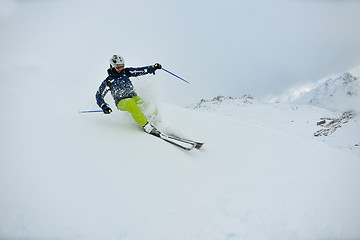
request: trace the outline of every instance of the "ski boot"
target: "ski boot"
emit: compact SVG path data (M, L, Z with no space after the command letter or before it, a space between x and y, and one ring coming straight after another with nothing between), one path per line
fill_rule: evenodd
M147 133L151 134L155 136L160 137L160 132L148 122L149 123L146 123L143 127L144 131Z

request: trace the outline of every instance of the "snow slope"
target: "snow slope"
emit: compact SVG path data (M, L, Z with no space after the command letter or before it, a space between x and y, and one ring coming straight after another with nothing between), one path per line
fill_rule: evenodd
M184 151L142 132L126 113L115 111L109 116L102 114L78 114L79 103L85 106L95 107L93 96L86 93L95 91L81 82L49 81L36 71L29 74L31 82L6 81L0 92L2 108L8 110L1 116L0 205L0 239L83 239L90 240L107 239L111 240L166 239L360 239L360 199L359 176L360 160L356 154L333 147L321 141L314 141L312 135L317 126L312 123L329 111L311 106L302 108L289 105L267 105L254 102L242 104L238 101L205 111L186 109L158 101L159 119L159 128L206 142L202 150ZM14 108L8 108L9 98ZM0 76L5 79L6 71Z

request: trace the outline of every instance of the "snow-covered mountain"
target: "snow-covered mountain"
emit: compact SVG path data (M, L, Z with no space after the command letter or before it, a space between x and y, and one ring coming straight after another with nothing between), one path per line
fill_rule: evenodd
M26 81L5 81L6 88L0 88L1 104L8 104L10 98L18 110L9 111L1 116L0 203L0 239L116 240L169 239L179 240L282 239L360 239L360 192L359 117L353 114L347 123L342 122L342 113L330 111L316 106L261 102L248 95L239 98L231 97L217 97L211 100L203 100L187 109L158 101L156 122L158 129L205 142L203 149L186 152L143 132L126 113L119 111L106 115L99 113L78 115L79 106L73 103L83 103L90 108L97 107L90 87L85 92L84 84L66 80L52 81L40 74L28 74ZM327 118L340 119L342 126L328 136L313 136L318 131L332 122ZM321 126L316 123L326 120Z
M294 101L294 103L301 104L308 104L334 110L353 111L359 111L360 95L360 77L355 76L347 72L336 78L330 78L320 85L314 89L304 94L300 97Z

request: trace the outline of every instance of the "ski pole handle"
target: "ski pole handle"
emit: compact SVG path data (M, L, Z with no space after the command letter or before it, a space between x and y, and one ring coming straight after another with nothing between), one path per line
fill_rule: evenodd
M190 82L189 82L184 79L169 71L163 68L161 68L161 69L170 74L180 79L188 84L190 84Z
M96 110L84 111L80 111L79 109L79 113L92 113L99 112L103 112L103 110Z

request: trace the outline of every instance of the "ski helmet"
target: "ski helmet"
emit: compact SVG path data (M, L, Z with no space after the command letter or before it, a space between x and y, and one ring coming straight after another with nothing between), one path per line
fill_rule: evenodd
M121 66L125 65L124 60L121 56L117 55L113 55L111 59L110 60L110 65L113 67L117 67L115 66L123 65Z

